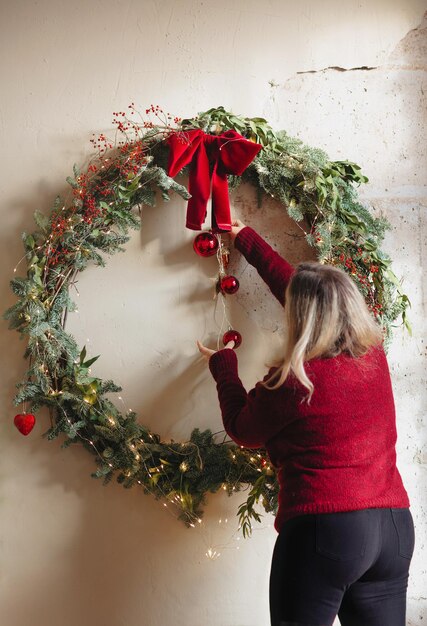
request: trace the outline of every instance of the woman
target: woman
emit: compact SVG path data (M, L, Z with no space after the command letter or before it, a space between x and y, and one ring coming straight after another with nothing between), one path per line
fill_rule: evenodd
M280 486L278 514L274 523L278 534L273 555L270 579L270 609L272 626L331 626L337 614L342 626L404 626L408 572L414 545L414 532L407 494L396 466L396 432L394 402L388 366L382 346L382 334L353 281L339 268L312 262L301 264L295 269L281 257L252 229L236 221L230 234L235 246L255 268L285 308L285 347L280 366L271 370L248 394L238 376L237 357L230 345L216 352L198 343L199 350L206 357L216 383L225 430L237 444L250 448L265 447L277 471Z

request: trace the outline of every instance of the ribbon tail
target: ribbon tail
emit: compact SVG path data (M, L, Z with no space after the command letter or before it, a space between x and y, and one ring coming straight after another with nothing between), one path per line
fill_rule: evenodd
M205 147L203 142L201 142L192 162L189 177L189 192L192 196L188 202L187 210L186 227L193 230L201 230L206 217L207 209L207 204L210 194L210 189L211 183L209 169L209 162Z
M227 175L216 165L215 165L212 177L212 230L216 232L231 231L231 213L229 199Z

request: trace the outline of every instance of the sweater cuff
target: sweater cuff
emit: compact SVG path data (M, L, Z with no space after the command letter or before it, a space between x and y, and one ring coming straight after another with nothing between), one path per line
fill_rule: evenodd
M238 364L237 357L234 350L229 348L225 348L218 351L209 358L209 368L216 382L224 373L237 373L238 369Z

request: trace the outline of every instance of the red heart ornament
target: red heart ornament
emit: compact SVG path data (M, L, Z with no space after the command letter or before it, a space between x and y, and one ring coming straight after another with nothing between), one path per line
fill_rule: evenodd
M14 419L14 423L16 427L20 432L22 434L26 436L30 433L33 428L35 424L35 416L32 414L17 414Z

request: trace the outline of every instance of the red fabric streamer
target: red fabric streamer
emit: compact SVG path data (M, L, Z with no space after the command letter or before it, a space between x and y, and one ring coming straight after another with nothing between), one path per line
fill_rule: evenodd
M201 230L206 217L207 209L207 203L212 191L212 230L216 232L231 230L231 216L228 191L227 174L241 175L262 148L260 144L249 141L233 130L227 131L219 135L210 135L201 130L191 130L187 132L174 133L167 139L170 147L168 170L169 176L173 177L185 166L191 163L189 178L189 192L192 196L188 202L186 224L187 228L194 230Z

